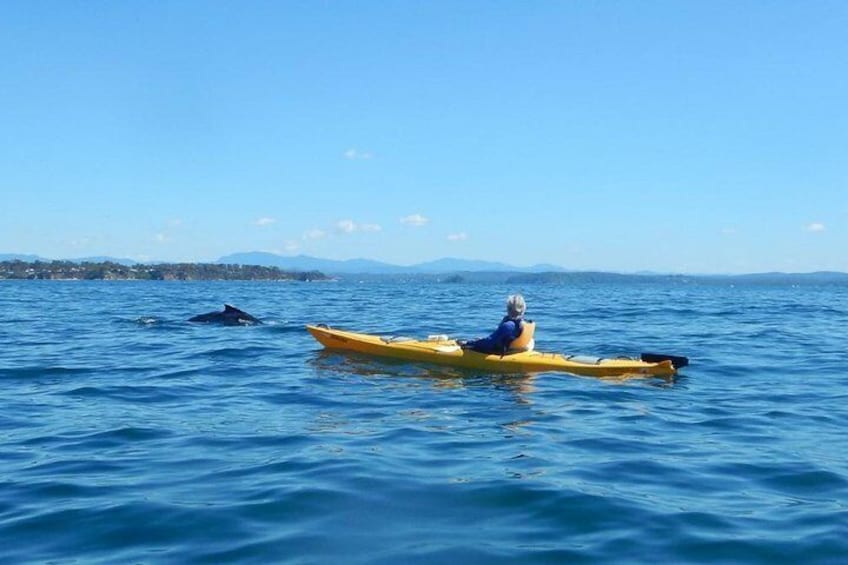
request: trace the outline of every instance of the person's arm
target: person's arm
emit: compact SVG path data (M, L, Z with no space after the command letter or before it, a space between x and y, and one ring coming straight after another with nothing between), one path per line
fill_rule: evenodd
M511 341L512 341L515 329L515 325L513 321L509 320L500 324L496 330L490 336L468 343L467 346L477 351L489 353L499 353L505 351Z

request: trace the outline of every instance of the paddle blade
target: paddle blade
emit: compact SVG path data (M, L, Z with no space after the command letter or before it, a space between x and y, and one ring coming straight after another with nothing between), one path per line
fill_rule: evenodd
M641 360L650 363L656 363L667 360L671 361L674 368L679 369L688 365L689 361L687 357L653 353L641 353Z

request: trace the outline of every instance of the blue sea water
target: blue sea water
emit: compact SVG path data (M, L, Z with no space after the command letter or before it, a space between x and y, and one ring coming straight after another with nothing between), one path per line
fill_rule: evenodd
M0 283L0 562L109 563L553 563L557 562L840 563L848 562L848 287L606 283L590 285L530 285L405 283L109 282L20 281ZM439 333L468 338L488 333L501 317L505 295L516 290L526 295L540 350L603 355L657 351L690 356L692 363L675 379L604 380L559 374L495 375L324 352L303 328L315 321L362 331L418 336ZM269 322L256 328L186 324L190 316L220 308L227 301Z

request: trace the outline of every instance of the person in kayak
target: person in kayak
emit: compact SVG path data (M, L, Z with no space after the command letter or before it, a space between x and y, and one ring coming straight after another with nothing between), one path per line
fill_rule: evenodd
M522 294L509 295L506 303L507 315L502 320L497 328L492 334L485 338L460 342L463 349L469 349L484 353L504 354L510 351L527 351L533 349L533 333L536 325L530 320L523 320L526 309L526 304Z

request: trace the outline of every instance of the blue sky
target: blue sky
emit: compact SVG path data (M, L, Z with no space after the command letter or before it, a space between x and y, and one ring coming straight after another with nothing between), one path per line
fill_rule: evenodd
M340 259L367 257L406 265L447 256L502 261L522 266L543 262L575 269L701 273L848 270L848 2L715 1L404 2L316 1L290 2L38 2L0 2L0 251L64 258L104 255L145 259L205 261L236 251L260 250Z

